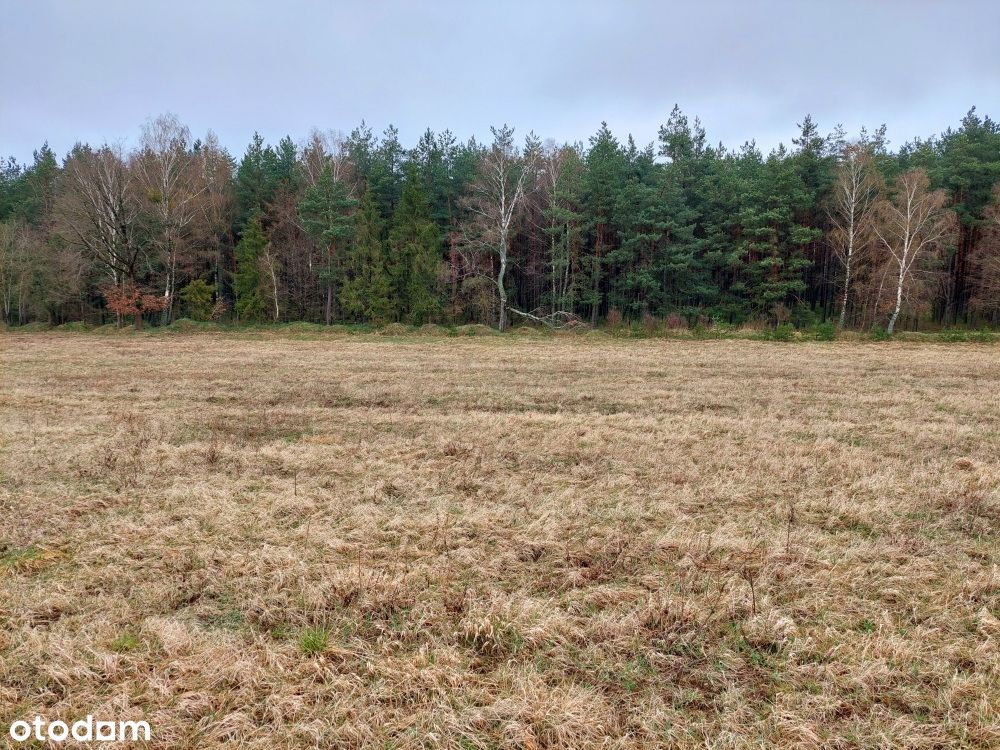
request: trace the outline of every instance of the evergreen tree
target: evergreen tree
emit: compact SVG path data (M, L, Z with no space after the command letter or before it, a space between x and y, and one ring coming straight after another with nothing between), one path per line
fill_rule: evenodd
M624 185L619 193L615 208L618 245L606 255L606 264L611 281L608 296L609 306L632 318L638 317L640 313L661 308L663 304L663 288L654 269L657 253L667 229L666 218L656 186L636 173Z
M932 142L931 159L927 167L934 187L943 187L949 192L951 206L955 210L959 223L959 231L954 246L948 249L946 260L947 274L942 297L937 307L937 316L948 324L966 319L969 297L980 292L969 277L970 261L990 238L985 230L986 221L985 210L992 202L994 186L1000 183L1000 124L988 117L980 118L974 107L964 117L958 130L948 129L939 140Z
M13 212L13 192L17 181L21 171L20 166L13 157L9 157L0 163L0 221L5 221Z
M46 142L33 153L33 164L22 172L12 187L11 196L12 203L11 208L14 215L29 225L36 226L42 223L52 210L59 169L55 155Z
M392 317L393 309L390 297L390 282L386 268L382 242L381 222L371 190L366 190L355 216L355 241L345 255L344 279L340 294L340 301L343 314L349 317L373 322L377 324L383 323Z
M708 277L709 270L706 266L702 252L704 243L696 237L698 214L690 205L690 200L683 189L681 171L676 163L666 166L659 176L657 195L657 208L662 218L659 225L662 235L654 260L654 272L659 279L662 299L661 315L670 312L681 312L693 318L697 311L713 304L716 298L716 288Z
M547 204L544 213L547 234L549 238L549 269L548 290L543 299L553 312L574 312L579 292L578 279L580 268L580 256L584 233L583 192L584 163L577 148L565 145L549 161L549 168L552 172Z
M838 143L844 140L839 132L824 138L810 115L806 115L800 126L800 135L792 141L797 150L790 158L797 186L789 197L793 220L796 226L795 235L798 259L808 263L802 265L802 286L798 299L802 305L817 308L824 317L832 310L835 286L831 272L829 243L821 242L828 217L822 206L824 196L828 195L834 182Z
M261 288L260 259L269 241L262 227L260 213L255 213L251 217L235 250L236 267L233 286L236 297L235 308L239 320L253 320L261 317L264 309L264 296Z
M434 320L440 311L440 299L438 285L440 258L440 237L431 216L430 205L424 191L416 169L411 165L407 170L403 189L399 204L394 216L390 239L392 253L390 265L397 304L397 315L411 323L418 324Z
M371 128L363 122L351 134L347 142L347 150L356 171L358 180L370 192L381 217L383 229L387 231L386 224L392 217L399 201L402 188L403 164L405 152L398 138L398 130L390 125L383 133L381 138L375 136Z
M277 148L274 152L274 159L268 163L265 178L268 192L273 196L278 193L294 194L297 190L300 182L300 173L297 150L290 136L285 136L279 143Z
M272 147L264 145L264 139L259 133L255 133L251 142L237 168L235 176L235 188L236 214L234 218L234 226L239 233L253 215L262 213L273 197L273 187L270 177L274 174L277 157Z
M349 194L346 186L334 177L330 166L326 165L314 185L305 191L298 208L303 227L316 244L324 251L325 263L319 275L326 289L324 312L325 323L330 326L336 316L337 287L340 276L341 255L346 251L354 232L354 223L351 213L357 203Z
M591 146L587 155L583 197L587 218L587 227L590 238L590 253L583 258L582 271L586 278L585 287L581 292L581 303L589 307L591 323L596 323L604 302L606 281L605 276L606 255L615 248L614 212L619 199L619 193L625 181L625 159L619 143L612 134L606 123L602 123L598 133L590 139Z
M148 183L154 150L116 154L113 173L74 172L107 152L78 143L62 166L46 144L24 166L11 159L0 162L0 223L15 241L0 273L8 321L99 319L104 313L100 292L108 264L68 230L76 227L114 257L125 248L127 278L168 290L188 279L212 278L219 298L235 303L241 317L308 319L335 320L338 306L352 319L493 321L497 297L519 310L582 316L596 323L612 309L632 318L683 313L691 322L708 317L737 324L754 318L805 325L840 308L838 267L828 235L833 174L850 136L839 127L825 137L811 116L803 118L789 150L782 147L764 157L752 141L736 151L709 144L700 122L675 106L659 132L655 149L617 140L605 123L585 146L544 144L531 135L516 155L519 199L503 221L502 242L487 239L482 183L492 153L474 140L459 144L450 132L425 131L411 151L404 151L394 127L377 136L363 122L342 145L317 133L301 154L288 136L271 146L257 133L237 163L210 137L180 147L193 166L188 177L202 186L193 192L182 255L175 254L163 201ZM943 244L919 313L940 324L995 322L997 289L995 221L988 212L995 184L1000 183L1000 125L972 109L955 129L890 150L885 126L858 134L857 142L871 156L873 172L890 185L910 170L923 169L957 215L958 231ZM858 323L874 321L881 279L867 247L855 279ZM88 200L105 200L98 186L110 179L125 223L99 219L79 225ZM501 188L489 203L509 206ZM353 196L368 193L357 216ZM150 252L159 228L161 253Z
M773 322L783 322L790 317L790 308L794 307L798 297L807 287L804 274L811 264L802 248L816 239L816 230L796 223L796 209L802 206L807 192L783 144L772 152L750 177L746 202L741 213L742 230L746 238L745 245L749 302L752 314L769 316Z
M409 155L408 164L414 165L431 208L431 216L440 230L445 231L451 217L451 204L455 199L449 166L455 150L455 138L448 131L438 136L428 128Z

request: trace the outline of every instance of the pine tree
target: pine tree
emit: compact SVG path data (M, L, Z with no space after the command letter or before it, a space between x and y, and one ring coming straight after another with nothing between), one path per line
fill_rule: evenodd
M344 257L344 279L340 294L341 310L345 316L381 324L392 317L393 308L390 296L391 289L383 251L381 222L371 189L366 190L355 216L355 241Z
M709 312L712 317L732 324L743 322L749 314L749 305L747 300L743 248L742 210L748 188L747 171L759 169L761 157L754 143L745 143L739 152L729 152L722 149L706 149L690 187L686 192L697 215L695 236L699 244L700 263L704 269L711 292L708 296L711 306Z
M379 139L373 132L363 121L360 126L353 131L347 141L347 150L359 181L371 194L382 221L383 230L387 231L387 224L393 215L400 198L402 177L403 159L405 152L398 138L398 130L390 125ZM382 240L387 239L383 233Z
M277 148L274 152L274 159L270 162L265 176L269 192L273 195L280 192L288 194L296 192L300 182L300 174L297 150L290 136L285 136L279 143Z
M704 243L696 235L699 215L690 205L690 199L683 189L680 170L674 170L674 165L667 165L660 174L657 187L657 207L661 217L660 229L663 233L653 261L654 270L660 282L663 305L659 313L680 312L691 318L699 311L715 302L716 290L711 280L702 254Z
M260 259L268 242L268 238L263 230L259 213L255 213L251 217L235 250L236 265L233 286L236 297L235 308L239 320L253 320L262 316L264 307L264 296L261 289Z
M584 200L591 251L583 260L583 271L587 278L586 285L581 294L581 303L589 306L591 323L596 324L604 299L606 255L614 249L616 233L614 223L614 212L626 177L625 160L620 145L611 132L606 123L602 123L598 133L590 139L591 146L586 159L587 168L584 180Z
M753 314L769 316L772 322L785 322L807 284L804 275L812 263L803 251L804 247L815 240L819 231L796 223L797 213L808 192L785 148L781 144L751 176L741 217L746 256L749 300Z
M402 195L394 216L390 239L392 255L390 265L396 298L398 302L397 315L413 324L418 324L434 320L440 311L440 297L438 287L440 260L440 237L431 216L430 206L415 168L411 165L407 169Z
M553 312L571 313L575 311L578 292L579 261L584 229L584 218L582 202L582 184L585 167L578 150L570 145L557 150L548 161L549 176L548 199L544 214L547 223L546 232L549 238L549 269L548 292L542 298Z
M271 146L265 146L263 137L255 132L253 138L237 168L235 176L235 186L236 214L234 218L234 226L237 232L242 231L253 215L262 213L273 197L273 187L269 178L274 172L277 157Z
M619 193L615 208L616 223L619 239L618 246L606 255L607 270L611 279L608 300L609 306L634 319L651 308L657 309L663 306L663 288L654 270L654 262L667 228L666 219L656 186L635 173L624 185Z
M325 324L331 325L336 315L335 308L340 271L341 255L349 245L354 231L354 222L350 213L358 202L351 198L345 185L334 178L331 168L328 164L323 169L315 184L305 191L298 207L303 227L317 245L323 249L326 263L320 273L320 281L325 285L326 293L324 316Z
M720 150L706 146L706 133L698 118L692 126L676 104L666 124L659 131L659 154L668 159L659 176L659 200L665 223L665 240L659 249L656 260L657 272L661 279L665 304L664 312L681 312L692 320L707 311L718 317L726 317L726 312L720 306L720 284L725 271L725 253L731 250L732 240L722 222L731 218L731 212L725 205L728 191L719 188Z
M838 132L825 138L820 135L818 128L810 115L806 115L800 126L800 135L793 140L796 150L790 159L797 186L788 197L795 227L794 243L797 247L796 260L802 261L802 289L797 298L800 303L818 309L824 317L832 310L835 286L830 275L830 244L822 241L827 215L821 208L822 198L829 194L834 181L837 156L837 143L844 138Z
M986 223L985 211L992 201L994 186L1000 183L1000 124L989 117L980 118L973 107L965 116L958 130L948 129L933 146L935 159L928 169L933 185L948 189L959 223L959 230L955 245L947 254L947 275L943 295L937 310L938 317L949 324L966 319L968 300L977 293L974 280L970 278L970 260L982 253L989 236L984 230Z

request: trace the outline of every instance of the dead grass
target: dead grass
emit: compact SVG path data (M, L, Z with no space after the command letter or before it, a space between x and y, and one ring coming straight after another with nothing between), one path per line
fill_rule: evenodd
M53 333L2 337L0 457L0 726L39 714L51 719L148 719L155 748L697 748L986 748L1000 746L1000 366L995 348L974 345L625 341L606 337L266 339L229 335L99 337Z

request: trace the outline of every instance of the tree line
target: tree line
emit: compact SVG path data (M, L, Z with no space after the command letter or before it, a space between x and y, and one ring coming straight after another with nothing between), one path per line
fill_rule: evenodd
M632 137L619 141L604 123L586 144L543 141L530 133L520 141L509 126L494 128L488 144L427 130L412 148L404 148L392 126L379 135L363 123L347 136L316 131L304 142L253 140L239 159L228 153L211 133L199 140L172 114L147 121L137 146L78 144L61 160L44 144L28 166L7 158L0 170L0 300L6 325L76 321L167 324L181 317L247 322L312 321L326 323L487 323L502 328L519 321L558 325L616 320L668 321L671 325L762 322L804 326L828 320L846 328L1000 325L1000 125L972 109L955 129L890 150L885 126L850 137L839 127L825 136L807 115L789 149L782 145L765 155L752 141L734 150L708 143L704 127L675 107L653 143L640 148Z

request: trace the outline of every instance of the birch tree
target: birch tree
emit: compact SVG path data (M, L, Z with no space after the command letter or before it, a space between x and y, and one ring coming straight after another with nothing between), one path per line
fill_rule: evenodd
M925 170L917 169L902 174L897 181L895 194L891 200L881 199L877 206L878 218L873 228L879 244L888 256L887 273L895 288L893 308L887 326L887 334L893 333L905 299L909 296L917 280L917 274L927 263L929 257L947 241L953 232L954 218L952 213L944 208L947 199L944 190L931 191Z
M844 276L838 325L842 329L845 325L851 287L858 264L871 236L871 221L876 200L878 196L879 182L874 170L869 152L862 145L849 145L843 151L843 155L837 170L829 216L832 225L831 238L834 252L844 268Z
M301 163L306 186L311 187L318 182L324 169L329 168L335 181L352 184L352 198L356 188L353 184L357 179L351 159L347 142L342 133L330 130L324 132L314 129L301 150L302 154Z
M180 123L175 115L167 114L150 121L143 129L141 150L136 160L139 178L156 220L158 245L162 256L165 275L163 296L165 301L164 314L165 322L172 318L180 255L188 245L193 224L203 208L201 198L208 190L200 163L200 155L189 148L191 136L188 128Z
M536 152L530 149L524 156L514 143L514 128L505 125L500 128L491 128L494 140L492 145L482 156L477 177L470 186L471 193L468 205L475 220L467 237L467 243L497 262L492 280L499 300L498 329L505 330L508 304L506 278L515 217L523 204Z

